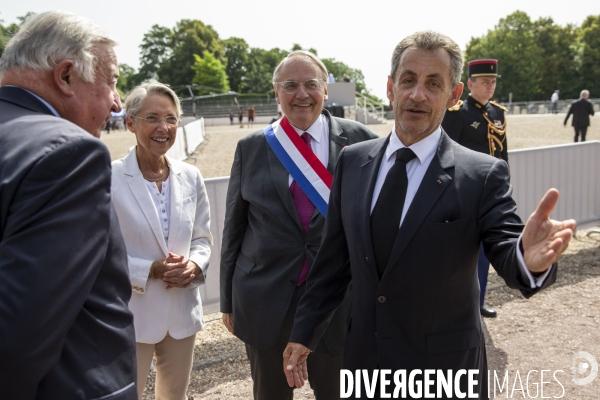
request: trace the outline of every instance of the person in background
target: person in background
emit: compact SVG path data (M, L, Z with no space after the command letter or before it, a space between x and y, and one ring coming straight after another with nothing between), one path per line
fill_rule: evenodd
M594 111L592 103L588 101L589 95L590 95L589 91L584 89L580 94L580 98L572 103L568 111L564 121L563 126L566 127L569 117L573 114L572 124L574 131L574 142L578 142L579 136L581 136L581 142L584 142L586 138L587 129L590 124L590 116L594 116Z
M127 249L127 261L133 294L129 306L134 315L136 341L138 397L142 398L153 356L156 357L156 372L155 395L157 399L185 400L192 364L196 333L204 327L202 304L198 286L204 283L211 251L210 215L208 199L203 179L197 167L168 157L166 153L173 146L181 113L180 101L175 93L166 85L156 82L146 82L132 90L125 101L128 130L135 134L136 144L125 157L113 162L112 183L112 196Z
M238 108L238 116L240 128L242 128L244 127L243 122L243 116L244 116L242 107L240 105Z
M111 200L111 168L109 151L99 138L112 113L122 110L116 87L119 71L117 59L113 48L117 43L91 20L65 12L51 11L30 16L6 45L0 64L0 246L0 398L26 400L85 399L130 400L136 399L135 370L135 344L133 316L127 306L131 296L125 246Z
M226 328L245 343L253 381L254 400L285 400L293 398L293 391L287 384L281 368L281 356L289 337L297 304L306 288L305 280L319 247L326 213L330 180L340 153L345 146L378 137L363 125L353 121L333 117L322 107L327 98L327 69L319 58L307 51L294 51L280 62L273 73L273 87L277 101L283 112L283 117L266 128L247 135L238 142L232 167L227 196L221 258L221 310ZM310 360L312 371L310 383L317 400L339 399L339 385L350 295L337 312ZM281 150L284 144L293 146L289 153ZM294 163L288 154L301 155ZM298 174L298 167L305 172Z
M507 126L505 114L508 110L494 101L490 101L494 95L498 73L498 61L494 59L472 60L468 64L468 79L467 84L470 92L465 101L459 101L457 105L447 110L442 122L442 126L450 138L469 149L484 153L508 162L508 149L506 132ZM483 317L493 318L497 317L497 312L485 305L485 298L490 264L484 253L484 248L482 243L478 260L478 277L480 288L480 312Z
M343 77L343 82L347 82L346 83L350 82L350 79L348 75L346 74L344 74Z
M559 90L555 90L551 96L552 109L552 113L555 114L559 113L558 112L558 106L559 94Z
M251 129L253 126L253 124L255 116L255 109L253 105L251 105L247 110L248 125Z
M282 118L282 114L281 111L278 111L278 113L277 117L272 118L272 120L268 123L272 124Z

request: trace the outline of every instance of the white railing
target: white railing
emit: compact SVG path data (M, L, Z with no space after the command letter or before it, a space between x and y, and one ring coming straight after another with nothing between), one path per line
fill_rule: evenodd
M544 193L551 187L557 188L561 194L557 207L551 214L551 218L561 220L573 218L577 221L580 229L600 225L600 182L597 178L597 171L600 171L600 141L591 141L582 143L509 151L509 158L512 184L514 189L513 197L517 203L519 216L525 221L534 210ZM211 210L211 230L214 240L206 284L201 287L204 311L207 314L219 311L219 290L221 241L225 214L225 201L229 177L205 179Z
M177 128L176 139L172 147L168 150L167 155L173 159L184 160L190 156L194 151L203 141L205 136L204 119L201 118L185 125Z
M383 104L377 103L363 94L356 92L356 117L358 121L368 125L369 121L369 114L375 115L380 121L380 122L385 120L385 109Z

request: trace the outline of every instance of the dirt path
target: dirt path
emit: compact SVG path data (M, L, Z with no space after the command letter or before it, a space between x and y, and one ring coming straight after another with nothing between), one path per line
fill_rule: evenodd
M490 276L487 303L498 311L498 318L484 320L489 366L493 380L495 370L501 383L507 375L503 393L495 394L491 385L491 398L506 399L542 398L541 385L544 398L559 398L573 400L600 399L600 375L590 384L582 386L574 384L572 372L573 357L576 352L585 351L600 360L600 234L585 235L593 230L586 230L578 233L560 263L558 279L555 285L528 300L523 299L519 293L504 286L500 278L492 271ZM195 352L195 363L189 395L195 399L252 399L252 389L248 365L242 343L228 333L220 322L220 314L206 315L208 323L205 329L198 334ZM572 142L572 127L562 128L564 114L560 115L544 115L508 116L508 137L509 149L527 148L568 143ZM228 176L237 140L254 130L235 126L207 127L207 139L194 153L188 162L197 165L205 178ZM134 136L129 132L117 131L101 137L111 151L113 159L123 157L135 142ZM600 116L592 117L592 125L588 132L588 140L600 140ZM391 131L391 123L369 127L382 137ZM308 387L296 391L295 399L314 399ZM153 389L153 376L147 386ZM155 398L149 394L145 399Z

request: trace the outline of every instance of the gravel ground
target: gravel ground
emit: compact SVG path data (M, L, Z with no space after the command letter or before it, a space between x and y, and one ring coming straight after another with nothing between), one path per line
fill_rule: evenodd
M561 260L556 284L530 299L523 299L518 292L505 287L501 279L491 270L486 303L499 312L498 319L484 319L484 324L489 366L493 380L495 370L501 382L508 376L503 393L491 386L491 398L560 398L572 400L600 399L600 376L588 385L578 386L573 383L571 366L575 352L584 351L600 360L600 233L589 230L579 231ZM194 363L188 395L194 399L252 399L252 384L243 344L225 330L218 313L204 316L208 322L205 329L197 334ZM522 115L508 117L508 137L509 149L528 148L568 143L572 142L572 128L562 128L564 114L552 115ZM198 166L205 178L228 176L236 143L244 135L254 130L235 126L207 127L207 139L195 152L189 162ZM135 142L133 134L123 131L114 131L109 135L103 134L102 139L110 149L113 159L123 157ZM596 115L588 132L588 140L600 140L600 124ZM368 126L380 136L389 134L392 123ZM314 399L310 390L306 387L296 391L295 399ZM153 399L154 374L150 374L144 399ZM543 393L538 393L543 379Z

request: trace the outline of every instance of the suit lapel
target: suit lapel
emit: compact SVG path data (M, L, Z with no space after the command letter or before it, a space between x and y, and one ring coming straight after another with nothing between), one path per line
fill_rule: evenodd
M280 161L265 139L265 143L270 174L272 182L284 206L301 231L304 231L301 223L289 189L289 173Z
M347 145L348 138L341 135L344 133L342 129L335 119L332 117L324 110L324 114L328 117L329 123L329 158L327 168L333 175L338 158L341 151L343 147Z
M334 118L330 116L326 110L323 110L323 114L327 117L329 125L329 140L328 144L329 148L329 158L327 166L327 170L332 174L334 174L338 158L341 151L348 141L348 137L340 136L343 134L343 130ZM320 211L315 207L311 220L315 218L319 215L321 215Z
M414 235L421 226L425 218L444 192L449 186L453 179L451 175L446 171L454 167L454 154L451 147L451 141L447 135L442 131L442 135L438 149L427 170L399 230L396 240L383 276L396 264L399 258Z
M179 233L179 229L182 223L183 215L183 209L182 207L184 198L181 172L178 167L169 162L169 164L171 171L170 182L171 186L170 201L170 214L169 235L167 247L171 251Z
M378 274L374 253L370 227L370 212L373 193L379 171L380 165L385 154L386 148L389 141L389 135L385 140L381 140L371 150L368 155L368 161L361 166L357 188L358 204L356 217L359 222L360 231L366 253L374 272Z
M161 226L156 209L151 198L147 187L138 165L134 147L125 158L125 174L128 176L127 181L128 185L141 210L148 222L157 241L166 256L168 250L162 232Z

